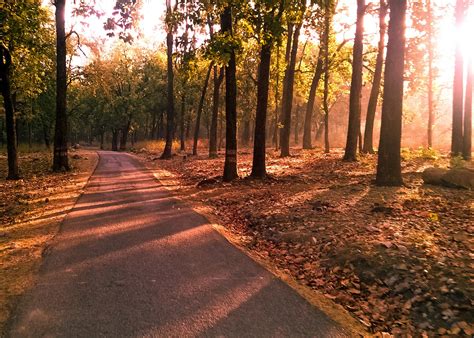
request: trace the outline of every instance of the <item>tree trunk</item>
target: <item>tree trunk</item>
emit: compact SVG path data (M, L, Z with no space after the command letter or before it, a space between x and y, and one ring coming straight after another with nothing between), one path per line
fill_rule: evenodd
M463 65L462 44L463 42L458 40L456 44L453 89L452 133L451 156L457 156L462 154L463 144ZM458 30L460 30L463 22L464 10L464 0L456 0L456 25Z
M398 186L403 184L401 173L401 158L400 154L403 100L404 65L405 55L405 21L407 0L389 0L390 14L390 19L388 31L387 59L384 80L384 87L381 128L378 157L378 161L376 177L376 184L383 186Z
M290 59L285 72L284 84L282 102L282 112L280 120L282 124L282 127L280 131L280 149L281 151L280 156L285 157L290 155L290 142L291 120L293 97L294 80L299 38L302 22L295 27L293 34Z
M257 96L257 101L256 118L254 138L254 145L253 160L251 176L258 178L264 178L266 175L266 165L265 161L266 151L266 120L268 104L268 98L270 74L271 54L271 44L267 43L267 44L262 45L260 53L260 63L258 71Z
M463 158L466 160L470 160L472 151L472 114L473 92L473 56L470 56L468 63L466 85L465 105L464 114L464 122L463 145Z
M312 149L311 135L312 123L312 119L314 106L316 95L317 88L323 72L323 58L322 54L321 49L322 44L321 43L316 69L312 81L306 109L304 128L303 141L303 149Z
M131 120L128 120L126 125L121 129L120 148L121 151L125 151L128 138L128 135L130 130Z
M166 142L164 150L161 156L162 159L170 159L172 156L172 147L174 132L174 89L173 58L173 29L172 24L168 24L167 31L167 39L166 37L167 45L167 119L166 138ZM171 4L171 0L166 0L167 11L166 15L170 20L173 13L172 14Z
M66 48L65 19L65 0L55 0L56 12L55 10L56 26L56 44L57 48L56 53L56 118L54 142L53 171L57 172L64 170L69 170L67 142L68 125L67 124L67 116L66 93L67 89Z
M278 46L277 47L277 53L276 60L277 64L276 79L275 100L274 122L273 139L273 145L275 146L275 150L279 149L278 139L279 123L279 118L278 114L279 110L279 99L280 95L279 91L280 69L280 50Z
M348 161L357 161L357 142L360 130L361 99L363 64L363 36L364 30L365 0L357 0L357 14L356 29L353 52L352 72L352 76L350 92L349 113L349 119L347 137L344 157L343 160Z
M102 129L100 132L100 149L103 150L104 148L104 137L105 131Z
M373 144L373 136L375 116L378 103L379 96L384 63L385 45L386 25L385 21L388 9L388 6L385 0L380 0L379 19L379 38L375 69L373 81L368 105L367 112L364 136L363 149L363 153L374 153Z
M205 80L204 85L202 90L199 104L197 113L195 130L194 134L193 147L193 155L197 155L197 148L199 136L199 132L201 120L201 117L205 99L206 94L209 81L212 68L213 68L213 63L211 63L208 69Z
M7 154L8 170L7 179L14 180L19 179L18 159L16 139L16 133L14 111L13 100L12 100L10 79L11 63L11 56L8 50L0 44L0 67L1 91L3 98L6 119L5 117L7 140Z
M237 100L236 63L235 49L230 47L229 54L229 59L228 63L225 67L226 94L225 98L226 108L226 151L224 167L223 180L227 182L231 181L238 177L237 168ZM230 6L227 6L224 10L224 12L221 17L221 26L223 33L231 36L233 35L232 22L232 11Z
M294 137L294 141L295 145L298 145L299 133L299 129L300 111L301 107L298 103L295 112L295 120Z
M118 138L119 130L115 128L112 131L112 151L118 151Z
M330 64L329 53L329 36L331 24L331 16L330 9L327 7L325 15L324 35L325 39L324 44L324 88L323 99L324 121L324 135L325 153L330 153L329 134L329 108L328 104L329 94L329 68Z
M214 158L218 156L217 151L217 140L218 136L217 131L219 107L220 87L224 77L224 68L221 68L218 75L218 67L214 65L213 74L213 80L214 86L213 90L212 107L212 111L210 131L209 142L209 157Z
M184 86L183 92L181 96L181 102L180 123L180 151L184 152L186 148L185 139L185 122L186 102L186 89Z
M427 22L428 54L428 81L427 85L428 97L428 115L427 136L427 140L428 146L430 149L433 145L433 126L434 122L433 101L433 61L434 55L433 46L432 17L432 11L431 0L427 0L426 7L427 5Z

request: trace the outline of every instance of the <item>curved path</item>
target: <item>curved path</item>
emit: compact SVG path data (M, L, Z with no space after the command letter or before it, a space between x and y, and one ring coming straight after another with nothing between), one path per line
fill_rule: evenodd
M45 258L37 285L21 299L9 333L13 337L158 337L212 336L247 337L348 336L345 332L321 312L314 308L289 287L230 244L210 226L205 218L171 197L164 187L158 184L151 173L128 154L111 152L100 152L100 161L84 193L64 220L61 231Z

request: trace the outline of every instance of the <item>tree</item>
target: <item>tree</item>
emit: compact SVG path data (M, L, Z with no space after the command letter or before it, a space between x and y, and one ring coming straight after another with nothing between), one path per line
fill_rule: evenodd
M470 56L467 67L466 90L465 100L464 119L463 147L463 158L466 160L470 160L472 151L472 114L473 92L473 77L474 73L473 66L473 56Z
M201 117L204 105L204 102L210 77L211 72L213 68L213 63L211 63L208 68L203 86L201 95L197 112L195 130L193 144L193 155L197 155L197 148L199 136L200 125L201 121Z
M166 142L164 150L161 156L162 159L168 159L172 157L172 146L174 135L174 117L175 113L174 106L174 84L173 61L173 34L175 29L175 25L173 22L173 11L171 4L171 0L166 0L166 23L167 34L166 38L167 50L167 119Z
M357 142L360 131L361 97L362 83L363 51L364 18L366 7L365 0L357 0L357 14L356 29L353 52L352 71L352 77L350 93L349 114L349 120L347 138L345 152L343 159L346 161L357 161Z
M68 139L67 135L68 131L67 118L67 105L66 101L67 81L66 56L67 56L66 45L65 20L65 0L55 0L54 4L56 8L55 14L56 22L56 118L54 139L53 162L53 171L57 172L64 170L68 171L70 169L68 159Z
M292 36L287 45L287 51L290 50L289 61L286 68L285 73L282 98L282 110L280 120L282 127L280 131L280 145L281 151L280 156L285 157L290 155L290 142L291 122L291 118L293 99L293 91L295 75L296 62L300 32L303 22L306 9L306 1L298 1L295 16L296 14L296 21ZM291 37L291 31L289 31L287 36Z
M255 29L258 33L260 45L260 61L258 69L257 92L256 123L255 124L253 161L251 177L262 178L266 177L266 165L265 161L266 153L266 126L268 103L270 76L271 56L274 43L279 39L282 32L282 27L275 23L280 22L283 12L283 2L273 2L270 6L257 2L256 7L262 12L257 14L258 20L255 24Z
M227 4L221 16L221 29L223 34L230 40L227 47L226 54L228 54L228 61L225 67L225 85L226 91L225 95L226 117L226 149L224 167L223 180L227 182L234 180L238 177L237 170L237 93L236 70L236 58L234 41L232 41L233 37L232 6Z
M376 178L376 184L383 186L398 186L403 184L401 173L401 157L400 153L401 141L402 112L403 108L403 94L405 47L405 21L407 2L406 0L389 0L390 18L388 30L388 40L386 66L384 80L384 87L381 128Z
M463 75L464 77L463 68L463 59L461 42L458 40L456 44L455 57L453 88L453 97L452 120L452 134L451 153L453 157L462 154L463 148ZM457 29L461 29L464 17L464 0L456 0L455 15Z
M0 47L0 68L1 92L3 97L6 119L7 143L8 165L8 172L7 179L14 180L19 179L18 158L16 144L16 133L14 111L13 102L11 94L11 89L10 76L12 61L11 55L8 49L2 44Z
M375 115L377 108L384 63L386 26L385 20L387 14L388 6L385 0L381 0L379 10L379 38L377 50L376 62L367 111L363 147L363 152L374 154L373 143L373 134Z
M211 122L210 126L209 145L209 157L213 158L217 157L217 129L219 110L220 87L224 78L224 68L218 69L218 66L213 66L213 86L212 105Z
M305 120L304 124L303 145L303 149L311 149L312 147L311 137L312 117L314 108L314 104L316 100L316 93L318 86L320 80L323 73L323 65L324 63L322 49L323 44L321 43L314 75L312 80L309 94L306 109ZM326 37L322 36L322 41L324 41Z
M39 1L9 1L1 4L0 19L0 89L3 99L3 103L5 110L5 124L7 136L8 179L18 179L20 175L18 166L16 113L15 100L20 97L31 102L42 92L44 85L44 80L42 74L45 70L45 66L49 65L48 54L51 50L48 46L51 30L49 30L47 13Z

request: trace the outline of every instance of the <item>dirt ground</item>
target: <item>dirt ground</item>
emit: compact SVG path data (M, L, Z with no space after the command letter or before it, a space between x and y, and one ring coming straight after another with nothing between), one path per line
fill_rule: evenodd
M96 151L86 150L71 151L70 157L72 168L72 172L55 174L51 172L51 153L44 151L25 154L20 154L19 163L22 179L17 181L6 181L6 156L0 153L0 305L0 336L4 336L6 322L17 299L33 282L41 262L42 253L47 248L48 244L58 231L60 223L67 212L74 204L96 165L98 158Z
M229 230L238 237L241 244L283 273L289 275L301 284L341 305L372 333L473 336L474 332L472 307L473 285L473 272L474 192L427 185L422 182L421 173L426 167L450 165L448 158L429 151L404 151L403 175L405 187L378 187L374 186L376 155L362 156L357 163L341 162L342 150L326 154L317 149L309 151L293 149L291 158L279 158L278 153L270 150L267 159L268 179L261 181L246 178L250 172L252 156L250 149L239 152L239 172L241 179L231 183L222 183L220 177L223 166L222 152L218 159L207 159L205 148L200 150L201 156L177 156L170 160L159 160L159 153L153 147L143 147L136 153L150 166L157 170L161 180L180 196L194 204L204 206Z

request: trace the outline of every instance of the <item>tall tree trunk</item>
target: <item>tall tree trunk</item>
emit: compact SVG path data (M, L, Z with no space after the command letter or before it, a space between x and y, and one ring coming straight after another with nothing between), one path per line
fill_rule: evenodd
M217 131L219 107L220 87L224 77L224 68L221 68L219 73L218 71L218 67L214 65L213 74L213 81L214 85L213 89L212 106L212 112L210 129L209 144L209 157L213 158L217 157L217 148L218 144L217 140L218 136Z
M363 36L364 30L365 0L357 0L357 14L356 29L353 52L352 72L352 76L350 92L349 113L349 119L346 145L343 160L348 161L357 161L357 142L360 130L361 100L363 61Z
M53 171L69 170L67 142L68 142L67 135L68 132L67 117L66 93L67 89L66 52L65 16L65 0L55 0L56 12L55 10L56 28L56 107L56 118L54 142Z
M225 98L226 108L226 151L224 167L223 180L227 182L231 181L238 177L237 168L237 93L236 70L236 58L234 48L230 48L229 53L229 59L228 63L225 67L226 94ZM232 21L232 11L230 6L227 6L221 16L221 27L223 32L229 36L233 36Z
M433 144L433 127L434 121L433 98L433 61L434 55L433 47L432 16L432 11L431 0L427 0L426 7L427 5L427 21L428 55L428 81L427 85L428 97L428 116L427 135L428 147L432 148Z
M295 112L295 119L294 138L294 142L297 146L298 143L299 135L299 127L300 127L299 123L300 117L300 112L301 106L298 102Z
M329 134L329 107L328 103L329 95L329 69L330 65L329 50L329 35L331 26L332 18L332 14L328 7L325 11L324 38L325 36L324 47L324 84L323 99L324 121L324 139L325 153L330 153Z
M323 44L321 44L316 67L314 75L312 81L308 98L306 109L305 120L304 124L303 145L303 149L312 149L311 135L312 123L312 119L317 88L323 72L323 54L321 50ZM324 36L322 40L324 42Z
M180 123L180 151L184 152L186 148L185 141L185 122L186 102L186 89L185 87L181 96L181 102Z
M3 98L6 119L5 117L7 140L7 154L8 170L7 179L14 180L19 179L18 159L16 139L16 131L15 124L14 109L11 91L10 75L12 62L10 52L0 43L0 67L1 91Z
M278 45L277 48L277 52L276 61L277 65L276 78L275 99L274 123L273 138L273 145L275 146L275 150L279 149L278 137L279 125L279 118L278 114L279 110L279 99L280 95L279 91L280 71L280 50Z
M205 98L209 81L212 68L213 68L213 64L211 63L208 69L206 76L199 103L197 114L196 121L193 144L193 155L197 155L197 148L199 136L199 132L201 121L202 110L203 110Z
M381 128L376 179L376 184L383 186L398 186L403 184L401 173L401 154L400 156L403 101L404 64L405 56L405 21L407 0L389 0L390 12L390 20L388 30L387 58L384 80L384 87Z
M385 46L386 24L385 22L388 9L388 6L385 0L380 0L379 19L379 36L378 49L373 81L368 104L365 128L364 136L363 149L363 153L374 153L373 144L373 136L375 116L378 103L379 96L384 63Z
M289 62L285 72L284 84L282 102L282 112L280 120L282 124L282 127L280 131L280 147L281 151L280 156L285 157L290 155L290 142L291 120L293 97L294 80L299 38L302 22L301 22L294 29L291 47L291 53Z
M462 154L463 142L463 68L463 61L462 48L461 44L465 43L458 40L456 44L454 76L453 85L453 95L452 128L452 136L451 153L453 157ZM464 12L464 0L456 0L456 27L460 30L463 22Z
M268 104L268 98L270 74L271 54L271 43L267 43L262 45L260 53L260 63L258 71L257 96L257 101L256 118L254 138L254 145L253 160L251 176L258 178L264 178L266 175L266 165L265 161L266 151L266 120Z
M166 138L166 142L164 150L161 156L162 159L168 159L172 157L172 147L174 132L174 89L173 58L173 28L171 22L167 28L167 39L166 37L167 44L167 119ZM169 20L171 20L172 12L171 4L171 0L166 0L167 12L166 14Z
M472 115L473 93L473 56L471 55L468 61L467 75L466 84L465 107L464 112L464 122L463 145L463 158L466 160L470 160L472 151Z

